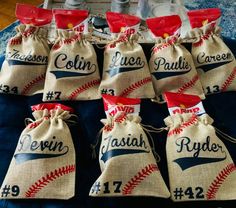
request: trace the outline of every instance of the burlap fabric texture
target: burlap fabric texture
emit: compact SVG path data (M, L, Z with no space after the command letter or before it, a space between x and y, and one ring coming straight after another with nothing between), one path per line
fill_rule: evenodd
M230 155L223 142L216 136L215 129L212 125L213 119L206 114L199 116L189 113L183 114L175 114L168 117L164 120L169 129L166 146L171 197L172 200L177 201L204 200L229 200L236 199L236 167Z
M165 102L163 94L166 91L178 93L185 93L194 95L198 95L202 99L206 98L205 97L194 63L191 55L189 51L182 45L179 37L176 34L175 36L171 36L164 39L160 37L161 38L156 38L156 43L152 51L151 57L149 63L150 71L152 75L152 80L156 96L156 100L161 103Z
M62 109L45 109L33 111L33 114L35 121L27 125L21 134L14 154L6 175L1 187L1 190L5 190L4 188L9 187L9 194L1 194L0 198L5 198L10 199L23 198L27 199L31 198L58 199L68 199L74 196L75 186L75 151L69 128L66 123L71 117L70 112Z
M213 23L204 26L200 28L195 28L188 34L188 38L193 39L192 50L192 56L203 86L205 94L210 94L228 91L236 91L236 61L234 55L228 47L223 41L220 36L220 28Z
M0 87L1 85L0 93L5 93L27 95L32 95L38 93L42 93L44 85L45 77L46 70L48 62L49 47L47 41L47 30L42 27L38 27L29 25L18 25L16 29L17 34L9 40L7 45L6 52L6 58L2 66L0 73Z
M98 99L101 97L98 91L100 80L99 70L97 62L97 56L95 51L91 43L86 40L85 36L75 31L71 31L59 29L57 31L58 37L50 52L49 58L49 62L46 77L43 99L44 101L59 100L91 100Z
M101 84L99 89L102 94L109 94L117 96L127 97L134 98L154 98L154 92L151 80L151 76L149 70L146 58L141 45L137 43L138 35L131 34L133 35L122 35L118 37L118 39L107 45L104 52L104 57L103 74Z
M159 170L147 137L140 124L141 120L140 116L129 115L131 114L126 115L123 113L119 113L112 117L108 117L107 119L103 119L104 126L102 134L102 140L99 155L99 161L101 170L101 174L91 188L89 196L107 197L116 196L150 196L167 198L170 196L169 192L161 175Z

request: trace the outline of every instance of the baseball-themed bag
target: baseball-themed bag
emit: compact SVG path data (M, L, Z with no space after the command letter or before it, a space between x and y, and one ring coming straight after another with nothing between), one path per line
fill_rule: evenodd
M16 16L22 24L16 27L16 35L8 40L6 51L6 56L0 71L0 93L14 94L27 95L42 93L45 79L45 75L48 61L49 49L50 51L47 41L47 30L44 26L50 23L52 19L52 14L50 10L35 7L23 4L17 4L16 9Z
M166 148L168 167L171 198L174 201L208 200L231 200L236 199L236 167L230 155L223 142L217 137L216 132L219 133L220 131L212 126L213 120L208 114L204 113L200 115L196 115L200 112L191 107L187 107L183 113L171 113L171 115L164 120L169 130L167 138ZM169 98L168 103L170 99L171 95L168 95ZM196 109L198 103L194 105Z
M149 70L146 58L141 45L137 43L138 38L136 25L140 24L140 19L134 16L122 14L119 14L120 18L116 18L118 14L112 12L107 12L106 15L109 27L112 32L116 32L120 31L120 34L118 38L114 39L111 43L107 44L104 53L104 57L103 74L101 84L99 88L102 94L110 94L116 96L126 97L133 98L152 98L155 96L151 80L151 76Z
M220 36L220 30L217 24L218 24L221 14L220 9L216 8L212 8L210 9L206 9L189 11L188 15L191 25L193 29L189 33L187 37L192 41L192 52L193 59L206 95L216 93L228 91L236 91L236 63L234 55L228 47L223 41Z
M152 76L152 80L156 96L156 101L160 103L165 102L164 98L163 93L167 91L179 93L186 93L190 94L197 95L202 99L206 98L205 97L192 57L189 51L181 44L181 40L179 36L180 32L181 22L180 16L176 15L169 16L150 18L146 20L148 26L156 41L156 43L152 50L151 57L149 63L150 71Z
M106 119L101 120L104 125L102 133L102 139L99 154L99 161L101 170L101 174L91 188L89 195L96 197L127 196L150 196L168 198L170 195L168 190L158 168L157 164L147 137L140 123L142 119L136 114L128 114L124 111L120 111L113 116L108 115Z
M35 120L28 124L21 134L14 154L6 175L1 187L1 191L9 187L9 192L0 196L0 198L11 199L15 199L22 198L27 199L31 198L58 199L68 199L74 197L75 187L75 172L76 168L75 163L75 151L70 131L67 125L67 122L72 122L73 109L64 105L53 103L47 103L32 106L33 114Z
M86 35L88 31L88 10L53 10L57 27L57 34L58 36L50 52L48 67L44 89L43 101L62 100L92 100L101 98L98 89L100 82L100 76L97 61L97 55L91 43L87 39Z

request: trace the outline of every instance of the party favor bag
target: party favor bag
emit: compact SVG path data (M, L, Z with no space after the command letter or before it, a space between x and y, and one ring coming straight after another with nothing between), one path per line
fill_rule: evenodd
M220 36L220 30L217 24L221 15L220 9L215 8L207 9L189 11L188 14L191 25L194 29L189 33L188 38L193 39L192 50L192 54L194 62L200 77L201 82L203 86L205 94L209 94L222 92L227 91L236 91L236 63L234 55L223 41Z
M177 15L173 15L171 16L159 17L151 18L146 20L148 26L156 40L156 43L152 51L151 57L149 63L150 71L152 75L152 80L156 96L157 102L164 102L163 93L167 91L181 93L187 93L197 95L201 97L201 100L205 98L203 90L196 70L194 64L192 57L189 51L181 44L180 40L179 35L181 24L181 18Z
M47 30L42 26L51 22L52 16L51 11L26 5L17 4L16 11L16 15L22 24L16 27L17 34L9 40L7 45L6 52L6 57L4 62L0 71L0 93L5 93L26 95L30 95L42 92L45 78L46 69L48 61L49 47L47 41Z
M70 10L54 10L54 13L58 29L57 31L58 37L53 46L50 52L48 68L46 76L43 99L44 101L59 100L88 100L99 99L98 87L100 83L100 78L96 54L93 47L86 39L83 33L87 32L87 27L88 11ZM74 27L73 31L71 30L65 30L69 27Z
M202 200L229 200L236 199L236 167L230 155L223 142L216 136L215 129L212 125L213 119L206 114L199 116L193 113L176 113L166 118L165 122L169 129L166 146L170 188L172 200L177 201Z
M66 123L71 117L72 108L59 104L48 104L40 104L32 107L33 113L35 120L26 127L21 134L13 157L6 175L1 187L1 193L0 198L37 198L60 199L68 199L74 196L75 186L75 150L69 129ZM9 190L7 192L3 190Z
M101 174L91 188L89 195L103 197L108 196L151 196L167 198L169 197L169 192L160 173L155 159L147 137L140 123L142 119L138 116L139 106L140 99L122 98L120 97L104 96L104 102L107 118L101 121L104 125L102 133L102 139L99 154L99 161L101 170ZM111 105L115 100L122 104L117 106L117 111L111 115L110 113L115 109L115 105L107 106L108 101ZM133 107L132 113L127 113L127 108L131 109ZM118 108L118 107L123 106L127 107L122 110Z
M117 96L125 97L142 98L154 98L154 92L153 87L151 81L151 77L148 66L146 58L142 48L137 42L138 35L136 34L137 30L136 25L140 24L140 19L138 17L116 13L110 12L106 12L107 19L110 30L115 33L118 31L124 31L124 33L120 33L120 36L106 46L104 53L104 57L103 74L101 84L99 88L102 94L109 94Z

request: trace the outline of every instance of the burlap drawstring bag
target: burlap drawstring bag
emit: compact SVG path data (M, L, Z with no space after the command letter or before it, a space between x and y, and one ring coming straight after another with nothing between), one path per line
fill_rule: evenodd
M170 195L158 168L147 137L140 124L141 118L138 116L129 115L118 113L113 117L109 117L101 121L105 124L102 134L102 140L99 155L99 161L101 170L101 174L91 188L89 195L94 197L127 196L151 196L168 198Z
M156 96L157 102L161 103L165 102L163 94L166 91L178 93L185 93L190 94L197 95L203 100L205 96L191 55L189 51L181 44L181 40L179 36L178 30L180 29L181 23L180 17L176 15L171 15L173 16L160 17L148 20L150 29L156 35L155 39L156 43L152 50L151 59L150 57L149 63L150 71L152 75L152 80ZM159 28L154 23L156 21L164 26Z
M58 29L58 37L50 52L48 68L46 76L43 99L44 101L59 100L89 100L98 99L101 97L98 91L98 87L100 83L100 78L98 66L97 61L97 57L95 51L93 47L86 39L83 35L73 31L64 30Z
M151 80L151 76L149 70L146 58L142 48L137 42L138 35L136 34L126 35L128 34L121 34L119 38L106 46L104 53L104 57L103 74L101 84L99 89L102 94L107 94L124 97L137 98L152 98L155 96Z
M43 105L33 106L34 111L33 114L35 120L26 127L21 134L13 157L6 175L1 187L1 190L10 190L0 195L0 198L13 199L22 198L26 199L30 198L59 199L68 199L74 196L75 186L75 151L69 128L68 127L66 122L69 122L71 118L70 108L59 104L41 104Z
M192 28L201 25L201 28L195 28L185 37L193 42L191 51L195 65L197 69L202 84L204 89L205 94L210 94L222 92L227 91L236 91L236 63L234 55L228 47L223 41L220 36L220 30L216 23L217 19L221 14L219 9L202 9L204 10L190 11L188 13L189 17Z
M27 95L32 95L38 93L42 93L44 84L46 69L48 61L49 47L47 41L47 30L42 27L27 25L20 25L16 27L17 34L14 37L10 39L7 45L6 52L6 58L2 66L0 73L0 93L16 94Z
M168 117L164 120L169 129L166 146L166 150L167 156L171 199L175 201L204 200L229 200L236 199L236 167L229 153L224 144L216 135L215 129L212 125L213 119L206 114L199 116L189 113L183 114L175 114Z

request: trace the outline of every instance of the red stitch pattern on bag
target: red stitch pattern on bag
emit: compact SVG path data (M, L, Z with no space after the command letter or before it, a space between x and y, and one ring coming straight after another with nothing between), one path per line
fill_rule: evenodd
M132 178L130 180L124 187L122 190L122 194L124 195L128 195L132 194L132 192L144 179L150 175L155 171L159 171L159 170L156 164L149 164L140 171Z
M137 82L132 84L127 88L123 90L123 92L118 96L125 97L126 97L131 93L144 85L150 82L151 82L151 77L147 77L143 79L138 81Z
M69 174L75 172L75 165L67 165L67 166L56 169L47 174L38 180L31 186L30 186L28 190L25 194L25 197L28 198L34 198L37 193L42 189L44 188L50 183L61 177Z
M26 95L32 88L33 87L40 82L44 81L45 79L46 74L45 76L45 74L41 74L41 75L37 77L29 83L24 87L21 94L24 95Z
M191 118L187 121L183 123L178 127L168 132L168 136L167 134L168 137L176 134L180 134L183 130L185 128L190 126L194 124L198 121L197 115L196 114L192 114Z
M229 85L231 85L234 80L236 76L236 67L235 67L232 72L226 80L222 86L221 90L222 92L226 91Z
M24 37L28 37L34 33L36 29L35 27L31 27L27 29L22 33L23 38Z
M153 52L154 54L172 45L168 43L164 43L163 45L154 47L153 50Z
M172 44L176 44L174 43L179 39L175 36L169 40L168 41L167 43L163 43L162 45L154 47L153 50L153 52L154 54L168 47L174 45Z
M199 76L197 75L195 75L191 80L183 85L183 86L179 88L177 92L179 93L183 93L188 89L193 87L199 79Z
M106 131L111 131L114 127L114 123L121 123L127 119L126 113L123 113L120 115L115 119L111 125L107 124L109 125L105 125L103 130Z
M53 45L52 49L55 50L59 49L62 45L63 44L68 44L66 45L70 44L74 43L73 42L81 40L81 36L78 34L76 35L73 36L73 37L65 39L61 41L60 41L54 45Z
M22 37L14 37L16 38L11 38L9 42L10 45L18 45L22 43Z
M43 120L39 121L36 121L31 123L26 126L31 129L35 128L41 124L44 120L47 120L51 117L49 116L45 116L44 115Z
M221 171L211 184L210 187L209 187L206 195L208 200L215 199L216 195L216 194L220 188L221 186L230 174L234 171L236 171L236 167L234 163L230 164L225 168Z
M115 48L116 46L116 44L124 42L127 42L128 40L128 35L127 34L122 36L117 40L115 41L110 44L107 44L109 45L105 48Z
M91 88L95 86L98 86L100 83L100 79L96 79L98 80L93 80L87 83L86 83L78 88L72 92L68 98L71 100L75 99L78 95Z

